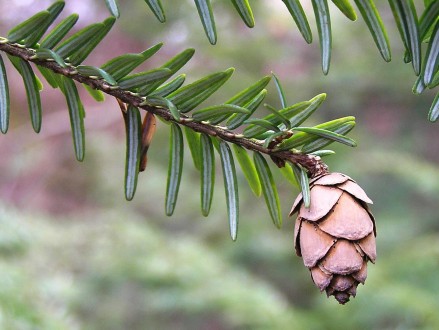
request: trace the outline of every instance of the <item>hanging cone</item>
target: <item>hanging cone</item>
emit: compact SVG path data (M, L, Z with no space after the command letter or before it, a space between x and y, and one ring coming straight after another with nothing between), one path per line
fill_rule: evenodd
M310 188L311 204L308 209L304 206L301 194L297 197L290 214L298 213L295 226L294 241L297 255L303 258L305 266L310 270L313 281L320 291L325 290L328 296L333 295L340 304L348 302L351 296L355 297L358 284L365 282L367 275L367 261L374 263L376 258L376 247L375 240L376 232L374 219L368 208L367 203L371 204L372 202L361 187L346 175L339 173L329 173L312 180Z

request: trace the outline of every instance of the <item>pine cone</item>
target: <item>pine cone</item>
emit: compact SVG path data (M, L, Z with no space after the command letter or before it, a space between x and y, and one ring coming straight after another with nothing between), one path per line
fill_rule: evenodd
M320 291L326 290L327 296L334 295L339 304L344 304L349 301L350 296L355 296L358 283L364 284L367 276L367 264L369 260L374 264L376 257L376 248L375 239L376 233L374 217L369 211L366 203L373 204L362 188L346 175L338 173L331 173L318 177L310 182L311 206L305 209L301 193L297 198L292 208L290 216L298 211L298 216L296 220L294 237L296 253L303 258L305 266L310 270L313 281Z

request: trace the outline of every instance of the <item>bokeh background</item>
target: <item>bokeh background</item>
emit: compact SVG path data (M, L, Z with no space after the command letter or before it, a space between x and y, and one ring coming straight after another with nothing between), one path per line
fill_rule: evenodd
M32 132L21 78L8 66L12 103L11 126L8 134L0 137L0 329L398 329L439 329L439 281L439 221L437 212L439 189L439 136L437 127L426 118L434 94L415 96L410 92L415 79L410 65L403 64L403 49L387 3L377 1L391 40L394 61L386 63L382 60L363 21L352 23L331 6L334 40L332 64L329 76L322 76L315 21L309 1L303 1L314 35L313 45L305 44L281 1L252 1L257 24L253 30L246 28L228 1L214 1L219 38L217 47L208 43L192 1L163 1L168 20L167 24L159 24L142 0L121 1L121 17L105 40L86 62L98 66L112 57L128 52L138 52L164 40L165 46L142 68L153 68L189 46L197 50L193 59L184 70L190 81L212 72L235 66L235 75L206 105L221 102L273 70L282 81L290 104L306 100L324 91L328 98L308 125L348 115L357 116L357 128L349 135L359 141L356 149L334 145L337 154L326 159L332 170L346 173L357 180L375 202L372 209L377 219L379 257L376 265L370 265L366 285L359 288L357 297L344 306L318 292L300 258L295 256L293 245L293 219L285 217L283 229L278 230L272 225L264 201L253 197L241 173L240 199L241 213L238 240L234 244L229 238L224 194L219 166L213 209L209 218L202 218L199 209L199 176L187 154L176 213L170 219L164 215L164 199L167 171L169 127L160 122L150 150L148 169L140 176L135 201L125 202L123 191L125 147L123 122L116 101L111 98L98 104L81 89L86 111L87 159L82 163L75 162L66 107L62 93L47 86L42 95L44 112L42 132L38 135ZM51 3L45 0L0 0L0 35L5 35L10 27ZM73 11L80 14L78 28L109 16L103 0L66 0L65 16ZM273 168L285 216L298 192ZM267 101L273 105L280 106L272 83Z

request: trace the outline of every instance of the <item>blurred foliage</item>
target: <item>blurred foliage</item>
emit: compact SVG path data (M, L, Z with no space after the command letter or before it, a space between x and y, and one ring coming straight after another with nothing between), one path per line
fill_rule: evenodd
M229 2L215 1L219 39L216 47L208 43L192 3L166 0L168 24L159 24L142 1L121 2L121 18L103 44L99 46L90 64L98 64L124 51L136 52L163 40L163 61L190 45L198 50L187 72L191 81L205 73L233 66L237 68L234 78L210 102L223 102L237 91L273 70L283 82L290 103L327 91L328 97L315 120L327 120L336 116L356 115L357 129L352 136L360 143L356 151L336 145L337 154L327 159L330 169L348 174L359 182L375 202L372 209L377 219L378 260L376 265L371 265L366 285L359 288L357 298L342 307L317 292L302 261L293 254L293 221L287 221L280 232L272 225L262 200L256 200L239 172L241 210L240 233L236 244L229 240L224 193L217 184L210 218L203 219L199 210L199 177L189 157L185 158L177 216L168 219L163 215L169 129L160 122L149 152L148 169L140 176L136 199L128 204L123 197L124 128L116 102L110 100L98 105L91 100L85 104L88 151L84 164L75 163L71 145L67 111L62 96L45 89L43 103L49 104L39 136L30 133L26 101L21 98L21 91L11 90L13 108L10 132L0 138L0 263L0 328L5 329L293 329L439 329L439 289L435 274L439 268L439 219L437 213L439 185L439 149L437 128L424 119L433 96L420 98L410 93L413 82L412 67L402 64L403 49L386 3L381 8L394 54L392 63L382 61L363 22L353 23L333 9L334 48L330 74L326 78L321 74L318 44L306 45L285 9L267 12L268 2L253 2L256 26L252 31L246 28ZM103 0L67 2L73 12L86 7L89 19L94 21L108 14ZM273 171L286 214L297 192L277 171ZM274 97L266 103L278 104Z
M342 308L317 294L299 263L291 260L290 233L278 233L272 234L252 233L229 249L221 249L220 244L211 244L186 232L171 234L127 209L84 212L76 216L52 219L27 212L18 212L2 206L0 229L2 233L1 252L2 265L0 299L1 313L0 326L5 329L73 329L77 328L98 329L142 329L146 328L191 329L211 328L218 329L287 329L339 329L341 324L346 328L376 329L391 328L435 328L439 323L436 273L439 257L438 235L433 233L418 237L408 236L383 251L378 264L371 269L367 285L353 302Z

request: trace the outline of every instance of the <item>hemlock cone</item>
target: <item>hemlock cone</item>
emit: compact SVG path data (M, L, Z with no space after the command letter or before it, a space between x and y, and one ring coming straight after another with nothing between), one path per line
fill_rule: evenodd
M367 261L376 261L376 248L375 239L376 233L374 217L370 212L366 203L373 204L362 188L346 175L339 173L330 173L316 178L311 181L310 189L311 203L309 208L305 208L301 193L297 198L293 205L290 216L298 211L298 216L296 220L294 237L296 253L303 258L304 264L310 270L313 281L320 291L326 290L328 297L332 294L341 305L349 301L350 296L355 296L358 283L364 284L367 276Z

